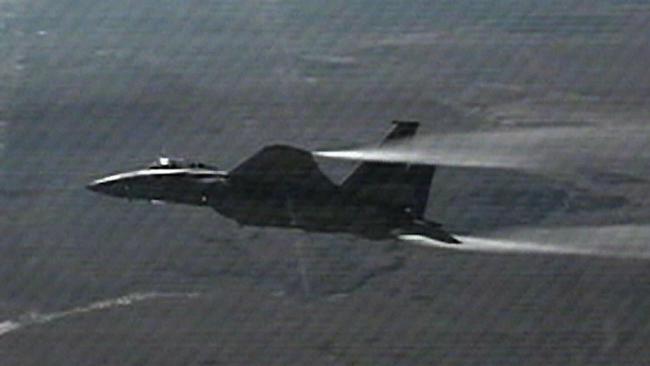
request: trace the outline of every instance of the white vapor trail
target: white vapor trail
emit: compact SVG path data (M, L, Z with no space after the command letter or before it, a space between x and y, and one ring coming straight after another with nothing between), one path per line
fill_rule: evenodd
M558 127L524 128L485 132L474 132L419 136L377 146L352 149L314 152L316 156L349 160L429 164L443 166L489 168L507 168L571 179L579 179L592 173L620 173L646 184L650 177L650 128L629 126L611 127L592 126L588 127ZM467 252L518 253L531 253L650 259L650 243L645 240L650 237L650 225L608 225L592 227L563 227L539 229L521 228L517 231L491 233L492 238L458 237L464 243L460 245L449 245L425 238L411 235L401 238L416 244Z
M369 161L402 162L417 164L431 164L443 166L517 168L526 170L550 173L573 173L591 169L649 175L650 153L650 129L635 127L606 128L586 127L556 127L502 131L459 133L421 136L376 147L364 147L346 150L316 151L313 155L339 159Z
M462 242L462 244L449 244L418 235L401 235L399 239L419 245L457 251L468 252L503 253L538 254L582 255L598 255L594 252L584 249L558 246L554 245L534 243L530 243L470 236L454 236Z
M568 255L615 258L642 259L646 260L650 259L650 244L647 240L650 235L650 225L614 225L599 227L579 227L532 229L526 228L508 232L497 233L505 238L489 237L484 238L473 236L456 236L463 244L448 244L440 242L418 235L404 235L399 238L418 245L464 252L475 252L492 253Z
M56 312L42 314L33 312L22 316L15 320L9 320L0 322L0 336L13 332L27 326L49 323L63 318L86 313L104 310L112 308L129 306L139 302L155 299L184 298L193 298L200 295L197 293L169 293L150 292L146 293L135 293L112 299L95 302L85 306L77 307L67 310Z

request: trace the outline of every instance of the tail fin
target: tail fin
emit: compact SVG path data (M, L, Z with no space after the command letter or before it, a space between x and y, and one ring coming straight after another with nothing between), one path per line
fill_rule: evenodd
M394 121L391 123L395 126L384 139L381 144L383 145L388 142L393 142L397 140L413 137L416 133L420 123L415 121Z
M422 217L427 204L431 182L434 176L436 166L427 165L386 162L364 162L344 180L342 186L343 190L367 201L387 205L410 212L416 217ZM414 136L419 126L418 122L393 121L395 126L383 141L381 145Z

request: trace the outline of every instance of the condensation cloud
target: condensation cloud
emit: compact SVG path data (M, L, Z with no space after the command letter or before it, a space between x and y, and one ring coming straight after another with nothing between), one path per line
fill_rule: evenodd
M541 173L564 175L592 171L603 172L607 171L624 173L644 178L650 178L650 150L646 148L650 142L650 129L639 127L622 128L570 127L556 128L520 129L516 130L429 135L379 147L365 147L347 150L327 150L314 152L316 156L352 160L381 161L433 164L444 166L512 168Z

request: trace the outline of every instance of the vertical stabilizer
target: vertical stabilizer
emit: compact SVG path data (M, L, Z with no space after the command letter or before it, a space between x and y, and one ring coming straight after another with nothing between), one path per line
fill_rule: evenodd
M354 194L361 199L379 204L385 204L393 207L411 212L415 217L422 217L427 204L431 182L435 172L435 166L430 165L412 164L389 162L364 162L344 180L342 187L346 192ZM393 121L395 126L380 145L413 137L416 133L419 126L419 122Z
M388 142L392 142L398 140L409 138L413 137L416 133L419 126L419 122L413 121L392 121L394 127L384 139L382 142L382 145Z

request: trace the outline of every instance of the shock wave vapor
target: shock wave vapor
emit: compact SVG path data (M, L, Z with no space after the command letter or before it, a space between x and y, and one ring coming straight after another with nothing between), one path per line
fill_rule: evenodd
M117 174L96 180L87 186L90 190L115 197L156 202L167 202L209 207L242 225L269 227L298 228L308 232L348 233L367 238L380 240L408 235L418 235L449 244L459 244L460 241L442 229L441 225L424 217L431 184L436 169L435 165L411 164L396 162L363 162L339 185L332 182L319 168L311 152L287 145L271 145L264 148L228 172L208 165L160 157L157 162L146 168ZM394 127L382 143L391 142L413 137L419 126L418 122L393 121Z

